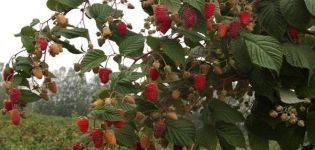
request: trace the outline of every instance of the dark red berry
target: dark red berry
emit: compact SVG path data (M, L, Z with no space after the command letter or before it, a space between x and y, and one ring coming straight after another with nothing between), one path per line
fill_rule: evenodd
M107 68L100 68L99 71L99 77L102 83L104 84L108 83L109 79L109 75L112 73L111 69Z
M152 102L156 101L158 97L158 87L156 83L150 83L145 86L145 90L144 94L146 99Z
M166 128L165 124L163 120L158 120L160 121L155 122L153 127L154 133L154 137L158 139L158 138L162 138L161 137L164 132Z
M10 95L10 99L12 103L18 103L21 97L21 93L20 89L16 88L12 88L14 89L11 89L9 95Z
M3 103L4 106L3 106L6 111L9 111L13 109L13 103L9 100L5 100Z
M89 122L88 118L84 117L80 117L76 119L76 124L79 128L82 133L84 133L88 131L89 126Z
M48 45L48 43L47 39L43 37L40 37L36 39L37 46L43 51L47 49Z
M193 8L187 7L183 10L183 14L182 14L184 26L186 28L190 28L194 27L197 22L197 15L196 11Z
M206 76L202 74L198 74L194 76L194 86L196 90L203 90L205 88L206 82Z
M126 36L128 32L127 27L127 25L123 22L119 22L117 25L117 29L120 36L122 37Z
M229 27L230 35L234 40L237 36L238 37L241 27L240 21L238 20L236 20L232 22Z
M84 146L79 143L74 143L72 146L72 150L84 150Z
M206 2L204 6L204 16L206 20L210 19L214 14L216 7L215 3L210 2Z
M298 35L300 31L299 30L298 28L291 26L289 26L288 29L288 34L292 41L293 41L297 42L299 39Z
M150 79L154 81L158 79L159 75L159 71L154 67L151 67L149 70L149 75Z
M118 121L115 121L114 124L115 128L122 128L124 125L124 121L122 120Z
M95 147L97 148L101 148L103 146L104 142L104 135L101 129L94 129L90 132L89 136L93 141Z
M248 11L243 11L241 13L240 11L239 17L240 19L240 23L244 26L246 26L250 24L251 22L251 13Z
M8 81L12 79L10 78L12 78L14 73L14 69L12 68L7 68L9 69L4 69L3 72L3 79L4 81Z

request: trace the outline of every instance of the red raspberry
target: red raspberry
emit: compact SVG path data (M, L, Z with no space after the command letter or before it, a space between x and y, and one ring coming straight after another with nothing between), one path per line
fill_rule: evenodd
M169 16L165 16L162 21L158 24L158 30L164 34L171 28L172 21L170 17Z
M158 79L159 75L159 71L154 67L150 67L149 71L149 75L150 79L154 81Z
M240 21L238 20L236 20L232 22L229 27L230 34L233 39L235 39L239 34L241 27Z
M296 42L299 40L298 33L299 35L299 29L295 27L291 26L288 27L288 32L289 36L291 39L292 40Z
M82 133L84 133L88 131L89 125L89 121L87 117L80 117L76 119L76 124L79 128Z
M197 22L197 14L195 10L192 8L188 7L184 9L183 12L183 19L184 27L187 28L192 28Z
M84 150L84 146L79 143L74 143L72 146L72 150Z
M204 6L204 16L206 20L210 19L214 14L216 7L215 3L210 2L206 2Z
M11 103L16 103L20 100L21 96L21 91L19 89L15 88L13 88L14 89L11 89L9 94L10 96L10 100L13 102Z
M159 138L160 138L166 129L166 128L165 124L163 120L159 120L158 122L155 122L153 127L154 133L154 137L158 139Z
M118 111L116 112L122 116L126 115L125 114L125 111L122 109L118 109L115 111Z
M5 100L3 103L4 106L3 106L5 110L9 112L10 111L13 109L13 103L9 100Z
M36 39L37 46L43 51L45 51L46 50L48 46L48 42L46 38L42 37L40 37Z
M117 29L120 36L122 37L126 36L128 32L127 27L127 25L123 22L119 22L117 25Z
M145 91L144 95L145 93L145 98L150 101L153 102L157 100L158 96L158 87L156 83L150 83L145 86Z
M12 79L10 78L12 78L14 73L14 69L12 68L8 68L10 69L4 69L3 72L3 79L4 81L8 81Z
M156 5L154 8L153 13L154 11L155 22L158 24L165 21L165 17L168 16L167 13L167 8L163 5Z
M9 112L10 114L11 122L15 125L19 125L20 121L20 113L17 109L13 109Z
M183 146L179 145L175 145L174 143L173 150L183 150L184 149Z
M118 121L115 121L114 124L115 128L122 128L124 125L124 121L122 120Z
M140 142L136 142L136 150L144 150L141 146Z
M218 37L223 38L228 30L228 28L229 28L227 24L220 23L219 25L218 23L218 27L217 32Z
M102 83L104 84L108 83L109 79L109 75L112 73L111 69L107 68L100 68L99 71L99 77Z
M207 22L207 26L206 27L207 31L211 31L212 29L212 24L210 20L208 21Z
M196 90L203 90L205 88L206 82L206 76L202 74L198 74L194 76L194 86Z
M103 146L104 142L103 138L104 139L103 135L104 137L102 130L100 129L94 129L90 132L89 136L93 141L95 147L97 148L101 148Z
M243 11L241 12L240 12L239 16L241 24L244 26L246 26L251 23L251 13L248 11Z

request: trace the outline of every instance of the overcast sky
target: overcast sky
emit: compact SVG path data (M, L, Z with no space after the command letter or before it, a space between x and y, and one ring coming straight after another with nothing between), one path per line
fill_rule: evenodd
M14 37L14 34L18 33L22 27L27 25L31 22L33 18L37 18L43 21L49 18L54 12L50 11L46 6L46 0L8 0L1 3L2 7L0 10L1 17L0 30L1 47L0 50L0 62L7 63L10 57L14 54L21 50L22 45L19 38ZM82 55L74 55L65 51L59 55L55 58L49 57L48 62L52 70L57 69L62 66L71 67L73 63L78 61ZM143 19L147 16L143 11L131 10L125 9L127 7L120 7L124 8L125 19L128 23L132 23L135 31L139 32L141 27L143 26ZM97 30L94 21L86 19L87 26L90 30L90 34L93 44L97 47L97 42L95 34ZM79 10L75 10L67 15L67 17L70 18L70 23L76 26L81 17ZM74 44L79 48L82 44L86 46L86 40L79 39L70 42ZM142 8L139 0L135 0L137 1L132 1L135 6L138 10ZM110 48L103 47L102 49L106 52ZM101 2L101 0L89 0L92 2Z

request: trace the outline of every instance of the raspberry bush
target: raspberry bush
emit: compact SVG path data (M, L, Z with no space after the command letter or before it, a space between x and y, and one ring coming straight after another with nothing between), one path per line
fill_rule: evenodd
M202 147L215 150L218 144L225 150L246 147L244 133L248 134L249 144L252 149L268 149L270 139L277 141L281 148L287 150L297 150L305 140L315 145L315 78L314 74L315 54L314 50L315 38L315 1L311 0L192 0L141 0L142 8L148 15L140 33L132 32L132 25L123 19L124 11L118 9L118 6L130 9L136 9L132 3L136 2L105 0L101 3L93 3L88 0L47 0L47 7L55 13L45 21L34 19L31 24L22 28L18 36L23 44L23 50L13 55L3 71L4 86L10 96L4 101L3 114L10 116L14 126L23 123L24 109L28 104L42 99L49 100L48 94L59 92L53 76L46 61L63 54L66 50L73 54L82 55L82 59L74 63L74 70L81 74L92 71L98 75L104 87L95 92L87 116L79 117L75 123L82 138L73 143L72 148L76 150L94 145L98 149L113 148L118 145L130 148L150 150L172 145L174 149L198 149ZM82 17L78 27L68 21L67 14L75 8L80 8ZM89 29L85 25L85 21L95 20L98 41L91 41ZM86 38L86 47L71 44L72 38ZM232 105L231 100L245 105L245 109L237 105ZM120 70L110 67L112 63L117 63ZM252 102L245 99L251 96L256 97ZM117 45L118 49L106 46L106 44ZM239 127L245 125L247 132L243 132Z

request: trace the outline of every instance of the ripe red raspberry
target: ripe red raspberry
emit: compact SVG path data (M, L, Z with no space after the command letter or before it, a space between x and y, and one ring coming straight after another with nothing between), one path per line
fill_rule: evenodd
M13 109L9 112L10 114L11 122L15 125L19 125L20 121L20 113L17 109Z
M122 120L118 120L120 121L115 121L114 124L115 128L122 128L124 125L124 121Z
M227 24L221 23L219 25L218 23L217 33L218 37L223 38L228 30L228 28L229 28Z
M239 34L241 27L240 21L238 20L236 20L232 22L229 27L230 34L233 39L235 39Z
M210 2L206 2L204 6L204 16L206 20L210 19L214 14L216 7L215 3Z
M154 133L154 137L158 139L159 138L160 138L166 129L166 128L165 124L163 120L159 120L158 122L155 122L153 127Z
M123 37L127 35L128 34L127 25L123 22L119 22L117 25L117 29L120 36Z
M103 146L104 142L103 138L104 139L103 135L104 137L102 130L100 129L94 129L90 132L89 136L93 141L95 147L97 148L101 148Z
M208 21L207 22L207 26L206 27L207 31L211 31L212 29L212 24L210 20Z
M89 125L89 121L87 117L78 117L76 120L76 124L82 133L84 133L88 131Z
M158 96L158 87L156 83L148 83L150 84L146 84L145 88L145 92L144 95L145 93L145 98L150 101L153 102L157 100Z
M150 79L154 81L158 79L159 75L159 71L154 67L150 67L149 71L149 75Z
M13 103L9 100L5 100L3 103L4 106L3 106L6 111L8 112L12 110L13 108Z
M169 16L165 16L162 21L158 24L158 31L162 32L164 35L171 27L172 21L170 17Z
M165 17L168 16L167 13L167 8L163 5L156 5L154 8L153 13L154 11L155 22L158 24L165 21Z
M197 22L197 14L195 10L192 8L188 7L184 9L183 12L183 19L184 27L187 28L192 28Z
M184 147L180 145L175 145L174 143L173 150L183 150L184 148Z
M240 11L239 17L240 21L243 26L246 26L250 24L251 22L251 13L248 11L242 11L241 13Z
M16 103L20 100L21 96L21 91L17 88L12 88L14 89L11 89L9 94L10 96L10 100L13 102L11 103Z
M288 32L289 36L291 39L292 40L296 42L299 40L298 33L299 35L299 29L295 27L291 26L288 27Z
M109 76L112 72L111 69L107 68L100 68L99 71L99 77L102 83L105 84L109 81Z
M196 74L194 77L194 86L196 90L203 90L205 88L206 82L206 76L202 74Z
M46 38L42 37L38 37L36 40L37 46L43 51L45 51L46 50L48 46L48 42Z
M74 143L72 146L72 150L84 150L84 146L79 143Z
M3 72L3 79L4 81L8 81L12 79L10 78L12 78L14 73L14 69L12 68L8 68L10 69L4 69Z

